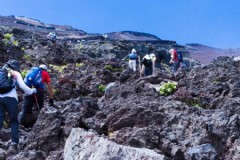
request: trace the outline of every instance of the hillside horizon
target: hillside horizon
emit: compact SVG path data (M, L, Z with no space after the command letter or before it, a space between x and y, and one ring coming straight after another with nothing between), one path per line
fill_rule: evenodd
M87 32L79 28L71 26L72 25L64 24L55 24L51 23L47 24L44 22L43 22L40 20L29 17L21 16L12 15L6 16L0 15L2 17L13 17L19 19L19 21L26 21L33 24L39 23L41 25L48 27L61 27L74 30L78 30L78 31L90 34L97 35L115 34L123 33L138 33L142 34L147 35L147 36L157 40L161 40L162 38L157 35L150 33L145 32L137 30L128 30L110 31L101 33L93 32ZM209 48L221 49L226 50L236 49L240 49L240 45L239 47L228 47L224 48L211 46L212 45L196 42L188 42L181 44L176 40L171 40L177 42L177 44L182 45L188 45L205 46Z

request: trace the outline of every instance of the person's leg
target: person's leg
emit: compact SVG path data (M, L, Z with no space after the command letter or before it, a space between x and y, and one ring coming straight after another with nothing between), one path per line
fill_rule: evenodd
M136 60L133 60L132 65L133 65L132 68L133 66L133 71L136 72Z
M149 67L145 67L144 73L144 77L149 75Z
M152 75L153 73L153 68L151 66L149 69L149 75Z
M133 60L129 60L129 67L132 71L133 70L132 61Z
M27 112L28 113L32 113L32 109L34 102L33 95L28 95L30 96L24 96L23 102L23 106L21 111L18 116L18 119L20 123L21 123Z
M37 97L36 95L38 105L40 110L44 107L44 95L43 90L38 89L37 92Z
M10 120L11 128L11 136L12 142L18 144L19 140L19 126L18 115L17 104L17 100L14 98L10 97L6 97L4 98L5 102L6 108L8 112Z
M5 104L3 102L3 98L0 98L0 131L3 126L3 122L5 117Z
M174 62L173 65L173 73L174 73L178 70L179 66L180 63L178 62Z

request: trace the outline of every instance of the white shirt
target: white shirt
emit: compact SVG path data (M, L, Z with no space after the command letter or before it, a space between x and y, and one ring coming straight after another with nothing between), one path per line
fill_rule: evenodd
M13 82L18 84L19 87L23 90L26 95L30 95L33 94L33 89L29 88L24 82L20 73L16 71L12 70L10 71L13 77ZM18 100L17 95L16 87L14 88L9 92L4 94L0 94L0 97L12 97L17 99L15 100Z

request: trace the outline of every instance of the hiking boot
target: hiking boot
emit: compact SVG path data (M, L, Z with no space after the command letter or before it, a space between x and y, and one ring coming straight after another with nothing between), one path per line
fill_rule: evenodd
M7 154L8 156L17 154L18 152L18 144L13 142L10 144L10 146L7 151Z

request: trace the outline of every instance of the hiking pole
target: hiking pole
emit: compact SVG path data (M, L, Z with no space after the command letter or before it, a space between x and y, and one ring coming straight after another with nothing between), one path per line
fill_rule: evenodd
M140 56L138 56L139 66L140 78L142 76L141 71L141 65Z
M38 101L37 96L35 93L34 96L38 110L39 112L40 110L39 105L37 99Z
M33 94L35 99L38 110L39 112L40 110L37 97L36 93ZM34 88L34 86L31 87Z

